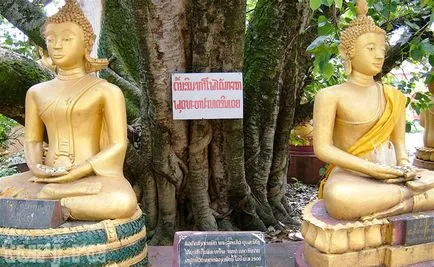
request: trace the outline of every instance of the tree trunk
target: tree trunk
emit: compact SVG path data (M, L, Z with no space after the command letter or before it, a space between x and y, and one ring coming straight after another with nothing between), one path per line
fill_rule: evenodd
M245 77L245 125L244 129L245 143L246 176L256 202L257 212L266 225L277 225L278 220L285 223L289 221L288 213L281 203L285 191L289 133L292 124L298 97L302 91L304 77L307 69L310 65L310 57L306 52L306 48L314 36L306 32L310 18L309 1L281 1L259 0L247 32L244 69Z
M37 45L41 47L45 47L45 43L43 38L41 35L41 29L45 21L46 17L41 10L41 9L35 6L26 0L2 0L0 3L0 14L6 18L10 22L24 33Z
M52 72L36 62L28 58L6 49L0 48L0 113L15 120L24 126L24 102L26 93L29 88L35 84L52 79L54 76Z
M144 144L140 150L146 160L146 166L152 166L153 175L147 178L150 184L156 184L156 192L151 194L156 198L146 199L148 203L143 203L146 211L149 207L154 211L149 219L156 223L155 228L150 228L153 233L151 244L170 244L179 221L177 200L180 194L181 187L187 174L188 123L184 121L175 121L171 120L170 81L170 73L177 71L185 71L187 66L186 47L189 41L186 12L187 12L187 2L175 0L169 1L157 1L135 0L133 3L139 41L139 49L146 76L142 83L142 101L144 105L141 116L142 120L142 128L145 132ZM150 189L144 188L145 194ZM146 154L152 156L147 158Z

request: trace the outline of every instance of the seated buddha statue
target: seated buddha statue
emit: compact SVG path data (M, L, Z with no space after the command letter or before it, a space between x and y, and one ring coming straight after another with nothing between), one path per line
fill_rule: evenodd
M424 128L423 147L417 148L416 154L416 158L414 162L416 166L432 169L434 168L434 108L433 107L421 110L420 115L420 125ZM431 102L434 102L434 83L431 83L428 87L431 94Z
M0 191L7 192L15 198L60 200L62 206L69 211L71 219L82 220L97 220L127 218L133 215L136 210L137 204L135 193L123 174L123 163L127 146L127 130L125 100L121 90L116 86L91 74L107 66L108 60L95 59L90 56L95 37L91 25L75 1L68 0L58 13L47 19L43 31L49 55L56 69L57 76L52 80L35 85L28 90L25 102L25 157L30 170L29 172L0 179ZM48 137L48 150L44 151L43 144L45 131Z
M348 77L345 83L325 88L319 91L315 98L314 109L314 118L315 124L313 138L315 155L322 160L329 163L327 177L322 183L320 189L320 198L324 199L326 209L330 216L343 220L367 220L405 213L434 209L434 183L432 174L416 170L411 167L405 144L405 116L406 98L397 88L374 81L374 76L381 72L385 57L386 45L386 32L375 25L374 21L367 14L366 1L358 1L357 11L358 15L342 33L339 48L340 53L344 60L345 71ZM424 186L417 186L419 178Z

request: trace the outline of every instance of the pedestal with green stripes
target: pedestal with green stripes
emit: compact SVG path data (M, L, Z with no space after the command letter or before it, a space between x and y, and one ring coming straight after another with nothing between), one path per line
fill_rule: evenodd
M68 222L60 227L52 229L22 229L0 228L0 266L17 266L24 267L33 266L37 267L50 266L148 266L145 219L139 207L135 213L130 219L114 220L108 220L97 222Z

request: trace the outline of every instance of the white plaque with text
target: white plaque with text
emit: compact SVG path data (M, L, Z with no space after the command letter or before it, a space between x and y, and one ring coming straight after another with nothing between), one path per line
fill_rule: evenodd
M173 118L175 120L206 119L234 119L243 118L243 84L242 73L174 73L172 76L172 96Z

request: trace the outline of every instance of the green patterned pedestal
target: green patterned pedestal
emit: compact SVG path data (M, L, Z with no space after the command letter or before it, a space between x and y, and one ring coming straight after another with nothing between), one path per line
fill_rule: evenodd
M69 222L58 228L40 230L0 228L0 266L33 266L37 267L48 266L148 266L147 253L145 218L139 207L134 216L128 219L116 220L107 220L99 222Z

